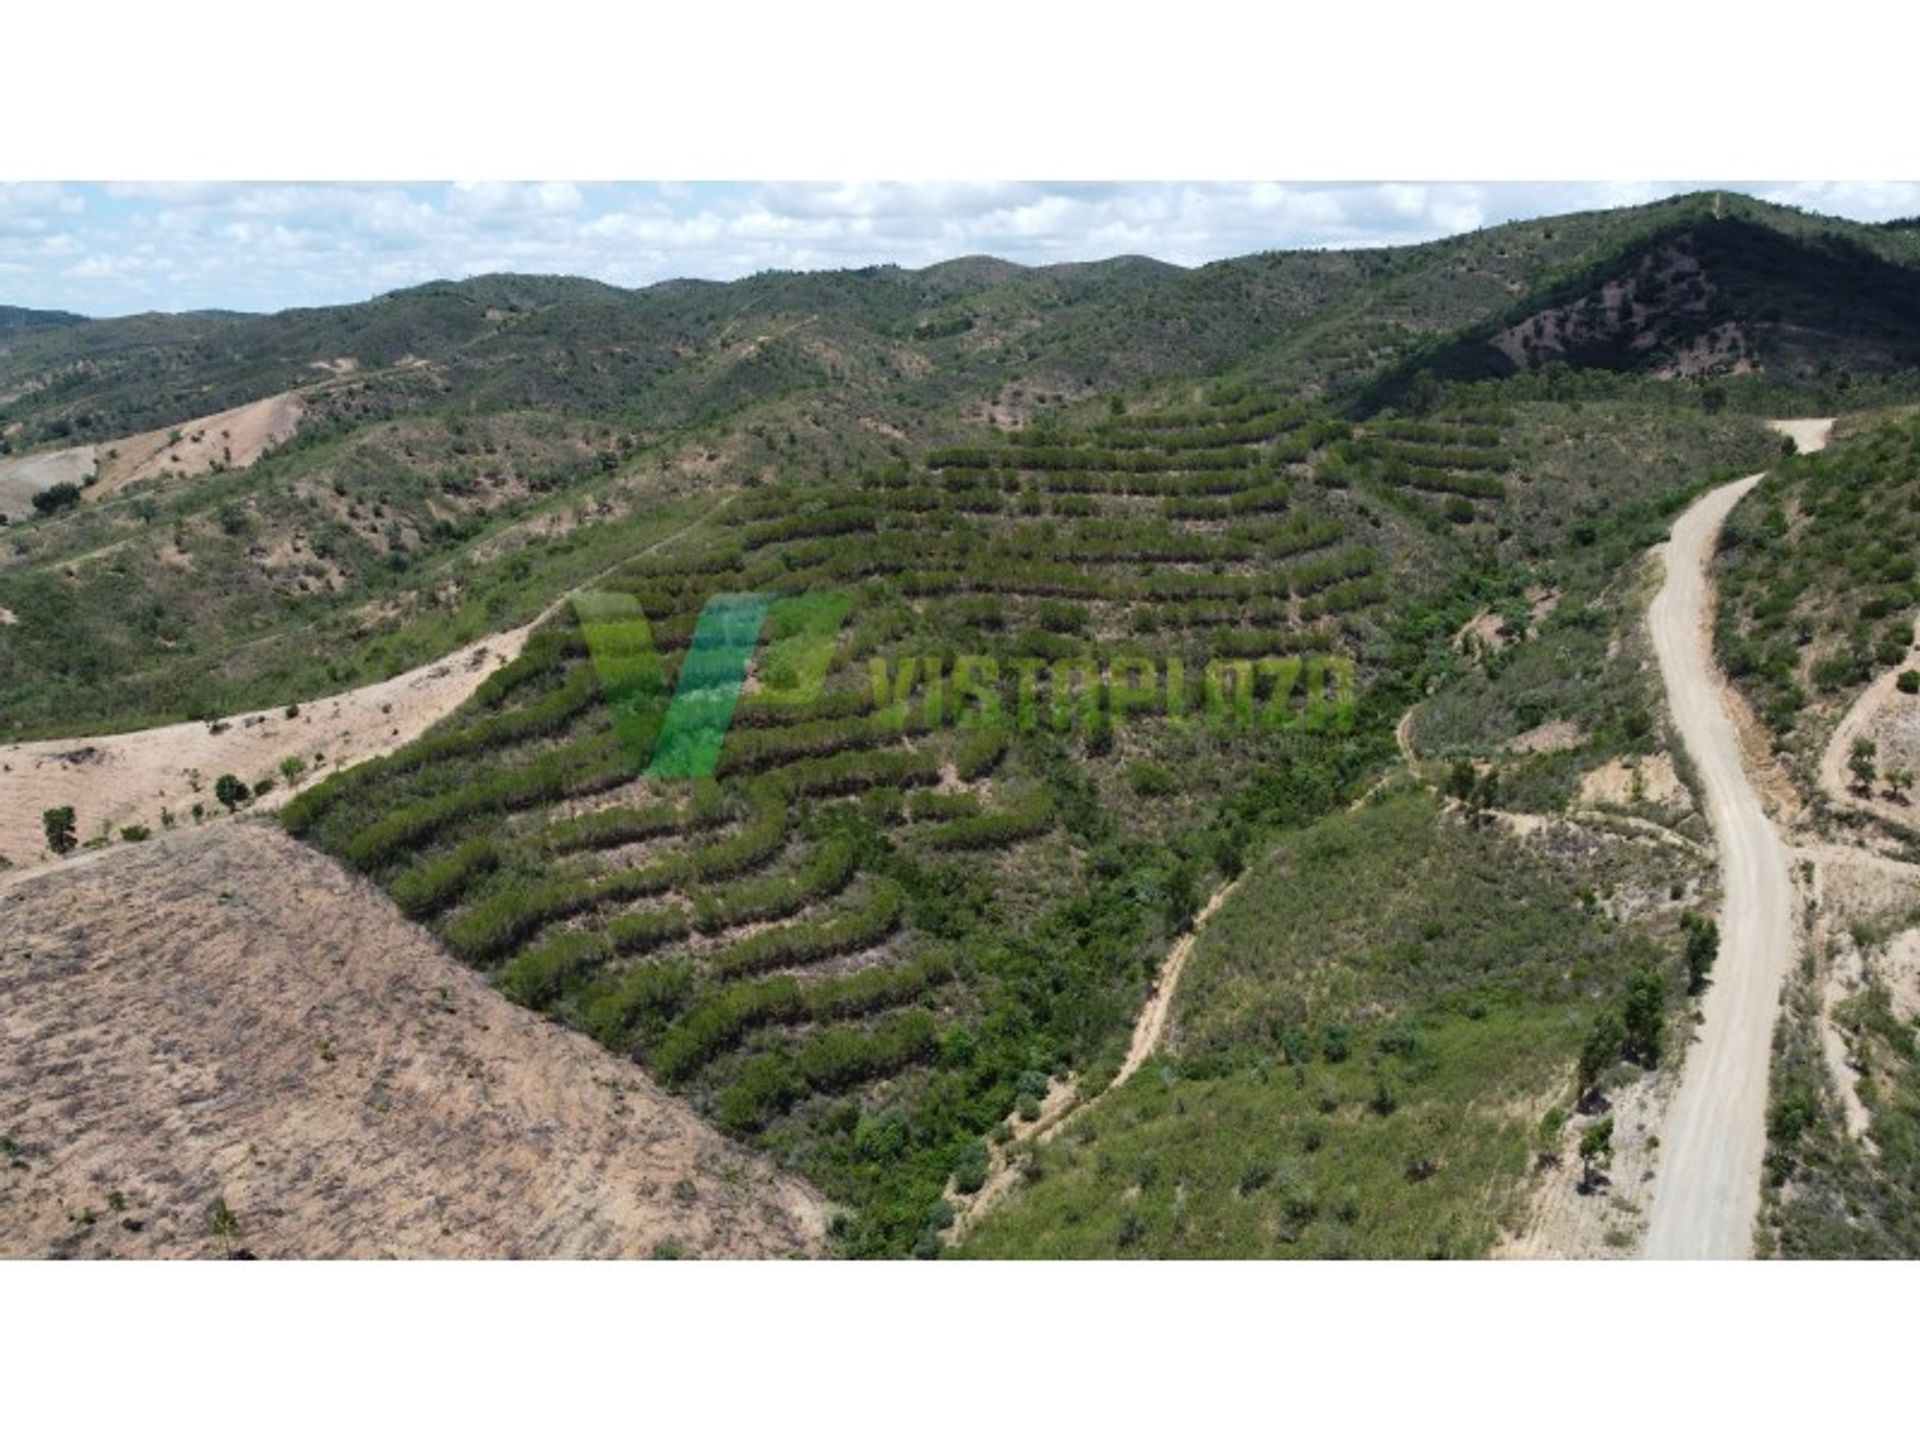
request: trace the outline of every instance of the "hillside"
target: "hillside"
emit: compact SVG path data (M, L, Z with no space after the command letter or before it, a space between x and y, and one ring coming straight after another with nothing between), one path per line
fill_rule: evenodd
M797 1175L839 1207L832 1243L843 1254L1614 1254L1636 1243L1656 1121L1693 1018L1681 954L1716 899L1708 830L1646 646L1647 553L1702 488L1783 460L1761 417L1834 398L1879 406L1919 392L1914 237L1709 194L1378 251L1271 253L1185 270L1140 258L1030 269L991 259L645 288L508 274L419 287L359 305L266 316L143 316L24 334L0 356L0 423L19 463L85 448L99 469L0 539L0 738L91 736L128 726L281 714L541 619L512 663L473 676L472 698L418 740L351 768L303 748L281 774L288 832L367 878L423 946L640 1069L703 1119ZM1868 566L1883 628L1914 608L1895 566L1900 499L1845 500L1810 458L1754 492L1867 525L1821 541L1818 577ZM1101 1094L1176 946L1191 945L1163 1054L1045 1143L1012 1144L1016 1127ZM736 711L713 596L776 597ZM245 457L212 453L207 421L250 403L297 406L297 419ZM1755 614L1756 674L1778 675L1781 616L1742 572L1739 519L1726 595ZM1609 1194L1573 1158L1605 1101L1620 1124ZM962 1236L954 1207L1011 1154L1024 1178ZM1625 1012L1638 1028L1573 1079L1591 1035ZM812 687L801 656L813 614L839 624ZM80 843L115 843L76 790Z
M1920 428L1909 413L1873 413L1843 425L1832 448L1780 464L1733 512L1722 551L1717 649L1774 747L1817 841L1802 853L1818 897L1806 965L1789 987L1789 1011L1775 1042L1765 1227L1770 1245L1785 1255L1912 1256L1920 1252L1920 1134L1914 1127L1920 1112L1920 836L1910 791L1920 760L1920 677L1914 627L1920 597L1911 554L1920 512Z

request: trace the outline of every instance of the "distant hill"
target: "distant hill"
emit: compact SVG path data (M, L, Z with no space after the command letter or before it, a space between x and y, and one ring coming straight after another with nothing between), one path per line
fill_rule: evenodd
M1644 206L1522 221L1422 245L1345 251L1273 251L1188 269L1137 256L1040 267L973 255L926 267L763 273L729 283L676 281L630 290L580 278L502 274L419 285L360 303L253 316L208 313L92 321L7 310L0 331L17 337L0 360L0 389L33 393L20 418L31 434L53 435L60 420L129 434L253 400L312 379L316 366L350 358L364 374L409 361L430 363L449 395L482 405L528 404L591 415L615 408L640 424L680 426L807 394L934 442L986 418L1195 375L1230 376L1372 410L1399 402L1422 371L1450 381L1520 373L1552 363L1665 377L1756 372L1788 384L1827 374L1878 375L1920 366L1920 230L1831 219L1728 194L1695 194ZM34 383L57 369L59 386Z
M32 331L62 328L87 324L87 317L64 311L47 311L0 305L0 337Z

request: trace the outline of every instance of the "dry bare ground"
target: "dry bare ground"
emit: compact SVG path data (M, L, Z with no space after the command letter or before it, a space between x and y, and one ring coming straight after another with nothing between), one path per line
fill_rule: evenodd
M324 767L344 767L401 746L459 707L485 676L518 654L532 625L493 636L442 659L386 681L302 705L291 718L283 708L255 712L212 724L192 722L115 735L17 743L0 749L0 858L19 868L48 862L41 816L46 809L73 805L82 841L138 823L158 833L163 809L185 824L195 802L215 814L214 781L227 772L249 784L276 773L282 759L300 756L315 775ZM293 789L283 781L260 804L273 808L289 797Z
M386 681L299 705L297 716L280 709L253 712L213 724L188 723L113 735L18 743L0 748L0 870L49 863L41 817L46 809L73 805L80 839L93 841L134 823L159 831L163 809L184 820L196 802L218 818L211 787L226 772L248 783L273 774L282 760L297 755L309 762L309 784L321 765L339 769L399 748L457 709L489 673L516 657L530 634L567 605L577 590L564 593L530 621ZM733 498L731 491L697 519L590 577L578 589L589 588L614 569L674 544L726 508ZM256 808L278 808L294 788L281 782Z
M99 499L140 481L161 477L191 478L209 473L218 468L237 470L248 468L264 454L294 436L305 409L296 393L284 393L181 424L117 440L100 448L99 478L87 492L88 499Z
M85 857L58 872L0 878L0 1255L217 1256L237 1246L260 1257L778 1255L817 1253L823 1242L827 1207L813 1190L716 1134L627 1062L509 1002L445 954L372 886L264 823L245 820ZM223 1205L236 1228L215 1221Z
M1719 851L1723 882L1720 959L1703 1005L1695 1047L1685 1059L1679 1089L1661 1127L1661 1175L1655 1183L1644 1251L1650 1258L1742 1258L1750 1255L1758 1210L1772 1036L1795 937L1796 900L1787 851L1747 771L1733 697L1712 656L1713 591L1706 571L1726 516L1761 477L1755 476L1714 489L1682 514L1665 549L1666 574L1647 617L1673 718L1701 775L1704 802ZM1821 447L1831 422L1796 421L1776 425L1805 451Z
M57 451L23 456L0 458L0 514L14 520L32 513L32 496L61 482L80 486L95 469L95 447L89 445Z

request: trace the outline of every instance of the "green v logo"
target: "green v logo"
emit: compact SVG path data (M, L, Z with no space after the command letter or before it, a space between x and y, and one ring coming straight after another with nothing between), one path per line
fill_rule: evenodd
M656 778L700 778L713 773L764 628L768 643L757 674L757 695L768 704L802 706L820 697L831 661L834 643L850 603L847 595L830 591L781 598L763 593L714 595L702 609L669 701L663 665L637 598L622 592L589 592L576 596L573 603L624 754L634 770Z

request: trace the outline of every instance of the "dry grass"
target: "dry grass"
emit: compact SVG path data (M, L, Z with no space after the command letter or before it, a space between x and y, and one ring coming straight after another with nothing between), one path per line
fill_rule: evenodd
M765 1256L816 1253L824 1240L825 1206L811 1189L722 1138L630 1064L510 1003L448 957L370 886L266 824L240 821L83 858L51 874L6 877L0 890L0 1256L217 1256L236 1245L263 1257L553 1257L687 1255ZM238 1228L223 1235L212 1218L224 1204Z

